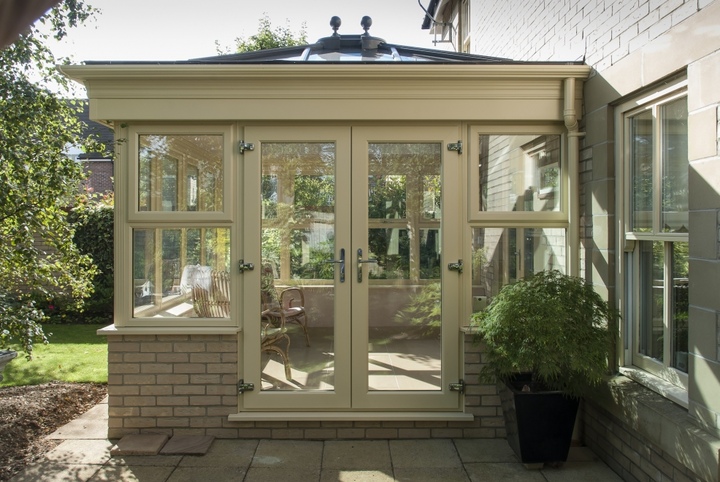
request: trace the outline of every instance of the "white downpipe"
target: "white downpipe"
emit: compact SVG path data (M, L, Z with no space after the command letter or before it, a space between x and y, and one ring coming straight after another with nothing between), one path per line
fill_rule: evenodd
M567 129L568 149L567 159L568 163L567 189L568 195L568 218L569 222L568 231L568 260L567 273L578 277L580 270L579 251L580 247L579 178L579 137L584 136L585 132L579 132L579 125L575 108L575 78L565 78L564 83L564 122Z

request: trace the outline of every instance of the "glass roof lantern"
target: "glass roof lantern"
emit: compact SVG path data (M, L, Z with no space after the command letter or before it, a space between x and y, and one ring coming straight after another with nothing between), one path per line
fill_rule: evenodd
M333 16L330 21L333 32L331 36L320 39L313 44L301 46L286 47L234 54L192 59L187 62L192 63L212 64L259 63L299 63L303 62L334 63L354 62L361 63L393 62L488 63L507 63L512 61L508 59L390 44L383 39L369 35L369 30L372 25L372 19L368 16L362 17L361 24L364 34L342 35L337 33L342 23L339 17Z

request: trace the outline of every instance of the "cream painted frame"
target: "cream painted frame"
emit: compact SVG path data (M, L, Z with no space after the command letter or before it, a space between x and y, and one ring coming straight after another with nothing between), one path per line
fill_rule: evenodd
M629 201L631 192L632 166L626 161L631 158L630 143L626 142L630 135L630 128L627 119L632 115L644 111L650 106L671 101L687 96L688 81L684 75L644 94L616 106L614 115L616 148L615 155L616 188L617 236L617 264L620 268L616 277L618 300L618 308L622 312L624 322L618 338L620 365L622 372L643 385L687 408L689 376L649 357L639 354L636 345L638 339L639 289L629 290L626 278L630 276L637 277L639 261L633 254L639 241L689 242L689 234L660 233L656 234L631 233L631 205ZM653 213L653 226L657 225L659 213ZM664 359L670 359L668 349L664 346ZM668 332L669 326L665 325L664 331ZM655 136L655 144L661 140Z
M336 146L336 192L345 189L349 191L351 179L350 168L350 151L351 133L350 126L306 126L290 125L256 126L244 126L243 135L244 141L255 144L254 150L245 152L242 166L244 187L242 202L242 257L256 266L261 266L261 205L261 155L263 142L334 142ZM259 303L244 303L242 312L243 328L239 346L243 349L240 358L240 378L255 384L256 389L239 396L239 407L240 411L332 410L345 409L350 406L350 380L335 375L333 391L312 391L297 393L286 391L261 391L260 307ZM335 283L335 343L342 343L341 347L335 344L334 373L349 373L351 369L350 348L350 325L341 321L350 317L350 283L339 283ZM335 259L339 258L339 248L350 246L350 196L336 196ZM243 300L260 300L260 268L243 274ZM353 273L350 253L346 248L346 279L350 279ZM334 280L338 280L337 268Z
M572 187L569 174L567 132L561 124L556 127L549 125L530 126L526 125L489 126L471 125L467 137L469 155L467 165L467 219L473 226L504 227L562 227L567 228L569 224L568 204L570 191ZM476 141L479 135L560 135L561 154L560 165L562 189L559 211L547 212L524 211L516 212L511 211L495 212L481 211L475 207L479 205L479 174L473 161L479 158L479 147Z
M203 123L199 125L151 125L143 124L135 126L131 124L128 134L128 174L129 187L127 203L128 221L133 222L154 222L161 223L186 222L229 222L233 221L232 188L234 179L232 161L236 144L232 126L228 124L219 124L215 126ZM138 168L138 159L139 139L140 135L223 135L223 210L216 211L139 211L137 203L139 193L138 182L139 177Z
M174 331L200 328L205 333L219 330L223 332L237 332L241 300L238 294L238 281L232 260L237 259L238 228L235 219L237 215L235 190L231 187L238 184L237 171L234 167L237 154L234 148L237 135L234 126L227 123L205 125L180 123L119 123L120 127L116 133L117 138L127 140L119 150L116 172L115 267L115 293L114 326L120 329L133 329L135 333ZM230 260L231 314L229 318L181 318L135 317L133 313L132 267L133 229L159 228L227 228L230 232ZM223 134L224 158L223 162L224 176L223 211L215 213L201 212L140 212L136 210L138 138L142 134Z

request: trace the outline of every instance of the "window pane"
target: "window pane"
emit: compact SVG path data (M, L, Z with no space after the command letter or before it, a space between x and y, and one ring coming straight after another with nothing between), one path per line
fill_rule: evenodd
M138 169L138 211L222 211L223 145L223 135L139 135Z
M639 329L639 352L644 355L655 359L659 361L663 361L664 315L664 300L665 296L664 281L664 242L641 241L639 245L639 268L640 272L639 281L640 298L639 315L640 322Z
M535 136L531 135L479 135L480 150L479 169L480 211L559 211L562 188L561 175L560 136L556 135Z
M689 266L688 243L679 243L673 243L673 259L672 268L673 290L673 308L672 313L673 339L672 344L673 362L672 366L677 369L687 373L688 369L688 323L689 301Z
M682 98L661 107L662 131L662 167L663 171L661 224L663 232L688 232L688 148L687 103L686 99Z
M653 133L652 129L653 125L652 112L648 110L630 118L630 148L633 184L632 185L632 230L636 232L652 232L653 220Z
M472 228L472 287L473 311L483 310L505 284L511 283L538 271L556 269L564 272L566 263L566 241L565 230L561 228Z
M180 229L133 229L133 261L134 317L229 317L230 299L229 283L230 249L230 231L226 228L184 228Z

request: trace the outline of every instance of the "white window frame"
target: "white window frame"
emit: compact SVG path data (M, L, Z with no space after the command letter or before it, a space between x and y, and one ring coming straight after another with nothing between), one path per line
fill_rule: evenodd
M665 286L669 286L670 254L670 242L689 242L689 233L650 232L652 233L632 232L632 176L630 132L630 117L648 110L658 111L665 104L687 96L687 81L684 77L663 83L662 87L616 106L615 114L616 162L616 197L618 220L618 266L617 280L619 305L623 318L621 333L622 350L620 354L621 371L640 383L683 406L687 407L688 374L673 368L669 340L664 344L662 361L640 354L639 349L640 314L638 279L640 275L639 244L642 240L664 242ZM669 306L664 303L664 339L671 338L673 328L669 322ZM653 211L653 226L657 228L660 205L656 200ZM653 122L653 131L655 142L660 143L658 122ZM662 167L662 159L655 157L653 166L656 171ZM655 200L660 197L654 192Z

